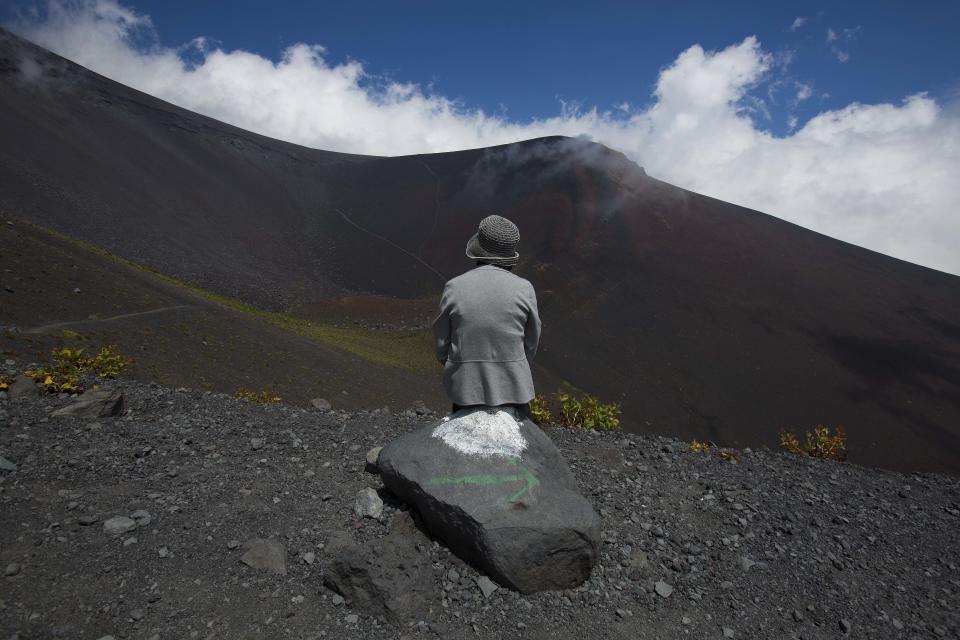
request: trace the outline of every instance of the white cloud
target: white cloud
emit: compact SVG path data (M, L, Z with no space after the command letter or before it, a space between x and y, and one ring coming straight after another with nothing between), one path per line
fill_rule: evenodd
M850 54L848 50L841 49L838 43L841 39L849 44L853 40L857 37L861 29L860 25L850 28L844 28L842 31L842 37L835 31L831 28L827 29L826 43L828 44L831 52L840 63L846 63L850 58Z
M797 82L796 85L797 92L796 95L796 103L798 103L808 99L813 95L813 86L809 83Z
M794 32L800 29L806 24L808 20L806 17L798 16L793 22L790 27L789 30Z
M693 44L660 71L649 107L639 109L621 104L607 112L564 102L556 116L521 123L486 113L407 83L376 82L358 62L330 65L321 46L300 44L289 47L278 62L245 51L226 51L200 39L179 49L160 47L148 19L109 0L84 1L52 4L45 19L19 25L17 30L31 39L98 72L179 105L256 132L313 147L350 152L390 155L444 151L490 145L547 135L585 135L626 153L654 176L707 195L758 209L826 234L917 263L960 274L960 192L954 180L960 173L960 116L923 93L910 96L896 104L853 104L817 115L798 128L798 121L788 121L791 133L780 138L757 126L753 116L763 115L767 105L751 93L763 82L783 80L784 70L753 36L717 52ZM807 92L798 84L797 100Z

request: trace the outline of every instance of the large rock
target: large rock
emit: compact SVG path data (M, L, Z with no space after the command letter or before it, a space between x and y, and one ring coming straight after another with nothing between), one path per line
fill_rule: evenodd
M15 380L9 387L7 391L9 400L32 399L38 397L41 393L41 387L31 378L22 374L16 376Z
M513 412L490 409L462 410L427 427L405 435L384 447L377 459L384 485L418 511L430 533L443 540L456 554L502 584L525 593L543 590L572 588L585 581L599 557L600 520L589 503L581 494L562 456L550 439L529 419L518 420Z
M82 394L72 403L53 412L51 417L66 417L95 418L116 416L122 412L124 404L124 397L121 391L117 390L91 389Z
M287 564L286 549L279 541L272 539L249 539L244 545L246 550L239 560L252 568L264 570L283 575L287 575Z
M354 606L370 615L387 617L399 623L410 617L418 617L427 612L436 589L435 580L429 557L417 549L415 536L395 533L379 539L374 539L363 545L351 545L341 550L337 557L324 567L324 583L342 596Z

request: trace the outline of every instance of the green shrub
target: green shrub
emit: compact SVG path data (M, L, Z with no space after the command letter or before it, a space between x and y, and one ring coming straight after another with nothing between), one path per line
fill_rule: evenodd
M550 407L549 399L542 395L537 395L530 403L531 416L534 422L540 425L552 423L554 420Z
M52 392L80 393L83 389L80 379L82 373L91 372L101 377L114 377L124 370L131 361L121 356L113 345L104 346L93 358L83 356L84 349L63 348L52 352L53 359L52 363L39 369L24 371L24 374L40 382L45 390Z
M277 403L282 402L282 397L273 392L272 387L268 386L264 389L259 391L251 390L241 387L235 390L234 395L236 398L259 403Z
M578 396L568 392L559 392L556 397L560 405L560 422L570 427L591 429L602 431L612 431L620 428L620 419L621 409L619 403L602 403L595 396L585 393Z
M812 432L806 432L802 444L793 431L785 430L780 431L780 448L797 455L808 455L816 458L832 460L843 462L847 460L846 437L842 426L837 426L833 435L830 434L830 428L819 424Z

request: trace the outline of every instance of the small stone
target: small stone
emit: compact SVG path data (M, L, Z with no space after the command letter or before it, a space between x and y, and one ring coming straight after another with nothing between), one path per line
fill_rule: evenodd
M83 526L89 526L95 524L99 520L99 516L92 514L86 514L78 517L78 523Z
M377 446L379 447L374 447L369 450L366 455L366 463L365 470L370 473L375 474L379 473L377 462L379 454L383 447Z
M735 634L733 629L728 627L722 627L722 634L724 638L734 638Z
M486 576L479 576L476 580L477 585L485 598L489 598L498 588L498 586Z
M329 401L323 398L315 398L311 400L311 405L316 409L322 411L329 411L332 407Z
M644 569L648 567L649 563L648 555L644 551L638 550L634 550L631 554L628 561L628 566L634 569Z
M316 554L310 551L303 554L302 559L306 564L311 565L315 562Z
M169 549L165 546L159 548L158 553L158 554L160 558L166 558L170 556L170 554Z
M136 523L137 527L143 527L149 525L152 520L150 513L145 510L140 509L131 513L130 516Z
M334 594L331 600L333 605L338 606L342 605L345 601L343 597L342 596L338 594Z
M128 547L138 542L137 538L132 536L125 539L122 544L124 547Z
M17 575L21 572L22 566L18 563L14 562L7 565L4 572L6 577L12 577Z
M130 613L130 617L135 621L139 621L143 619L145 615L143 609L133 609Z
M841 631L845 634L850 634L852 630L852 624L846 619L840 619L839 624Z
M116 516L104 522L103 527L104 532L110 535L120 535L136 529L137 525L136 521L131 518L124 516Z
M21 374L16 376L14 383L10 385L7 391L9 400L14 401L22 399L33 399L41 396L41 389L33 379L27 376Z
M264 438L251 438L250 441L251 449L255 451L261 449L264 445Z
M724 581L720 583L720 588L723 590L728 590L733 588L734 584L730 581Z
M621 618L621 619L625 619L629 617L632 617L633 613L629 610L617 608L616 612L617 616Z
M4 457L0 456L0 471L6 471L11 472L17 470L17 465L13 462L9 460Z
M253 568L266 570L283 575L287 575L286 558L286 550L280 542L273 540L253 539L246 543L247 550L240 558L241 562Z
M797 622L802 622L804 619L803 614L798 610L793 610L792 615L793 619Z
M661 580L656 582L655 586L655 590L657 594L664 598L669 597L673 591L673 587L669 584Z
M234 539L227 542L227 548L231 550L235 550L235 549L239 548L240 544L239 540Z
M691 618L687 616L683 616L681 619L681 623L684 625L689 625L693 622Z
M357 493L354 510L357 517L378 519L382 516L383 502L376 491L371 488L365 488Z
M357 624L359 621L359 616L356 614L350 614L345 617L345 622L348 624Z

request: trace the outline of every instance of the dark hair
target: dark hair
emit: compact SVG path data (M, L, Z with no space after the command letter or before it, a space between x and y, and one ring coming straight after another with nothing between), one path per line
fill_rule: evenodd
M476 265L479 266L490 265L498 267L508 271L512 271L514 265L505 265L494 262L492 262L481 260L477 260Z

